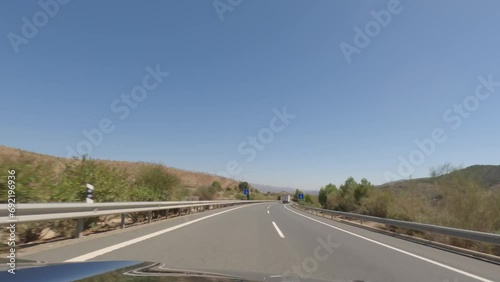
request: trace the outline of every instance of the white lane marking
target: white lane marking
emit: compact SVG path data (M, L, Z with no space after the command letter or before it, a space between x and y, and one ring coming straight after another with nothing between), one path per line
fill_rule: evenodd
M245 207L252 206L250 205L245 205L238 207L232 209L220 212L200 218L187 222L178 225L162 230L152 233L133 239L120 243L89 253L70 259L69 259L64 262L79 262L88 260L96 257L119 249L157 236L183 227L215 216L219 215Z
M481 281L486 282L494 282L494 281L460 270L455 268L424 257L403 250L374 240L340 228L334 226L304 215L294 211L285 206L285 208L290 211L304 217L317 222L335 229L357 237L371 242L388 248L396 251L413 257L430 263L444 268Z
M267 214L270 214L269 210L267 210Z
M274 221L272 223L274 226L278 234L281 238L285 238L285 237L284 235Z

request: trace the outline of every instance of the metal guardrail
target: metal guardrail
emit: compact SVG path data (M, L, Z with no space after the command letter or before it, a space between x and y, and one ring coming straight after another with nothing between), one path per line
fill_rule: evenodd
M223 201L169 201L167 202L117 202L95 203L22 203L16 204L15 211L16 217L18 217L18 222L26 220L31 221L29 217L22 219L21 216L38 215L54 214L75 212L96 211L104 211L120 209L149 208L156 208L160 209L176 205L187 205L194 204L207 205L220 203ZM8 205L3 203L0 207L0 223L1 225L3 217L9 216Z
M488 233L441 226L435 225L412 222L377 217L353 213L336 211L318 208L302 206L294 204L292 204L293 207L304 210L310 210L327 214L368 221L380 223L392 226L431 233L435 233L458 238L498 245L500 245L500 234Z
M10 218L9 206L6 204L0 204L0 225L15 223L25 223L45 221L64 220L76 219L77 226L74 237L78 238L83 228L83 220L86 218L117 214L121 214L121 228L125 228L125 215L129 213L148 212L148 222L152 221L152 211L167 210L167 218L169 209L184 209L189 215L194 207L196 211L224 207L228 206L246 204L268 202L276 202L272 200L222 200L218 201L181 201L159 202L135 202L113 203L44 203L24 204L20 203L15 205L15 218Z

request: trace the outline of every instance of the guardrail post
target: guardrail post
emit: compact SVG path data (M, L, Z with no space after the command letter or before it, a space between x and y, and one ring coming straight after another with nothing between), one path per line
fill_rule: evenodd
M76 227L74 235L74 238L80 238L81 232L83 231L84 219L82 218L78 218L80 219L76 219Z
M148 223L150 224L152 220L152 211L149 211L148 214Z
M169 209L164 210L166 211L166 213L165 218L168 219Z
M121 229L124 229L125 227L125 213L122 213L121 216Z

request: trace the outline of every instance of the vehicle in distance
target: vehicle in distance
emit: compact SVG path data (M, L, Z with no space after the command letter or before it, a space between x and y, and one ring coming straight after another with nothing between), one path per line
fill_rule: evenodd
M283 195L282 197L281 195L282 203L290 203L291 199L291 196L289 195Z

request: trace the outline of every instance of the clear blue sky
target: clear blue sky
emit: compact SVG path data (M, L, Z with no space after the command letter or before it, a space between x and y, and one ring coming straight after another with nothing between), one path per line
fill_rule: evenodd
M113 132L104 135L101 144L92 148L91 157L105 159L156 162L188 170L211 172L223 171L230 160L238 162L242 172L233 178L256 183L316 190L330 182L340 185L347 177L366 178L376 184L384 183L387 170L397 174L400 156L406 158L419 147L413 141L431 138L434 128L442 128L447 137L421 164L415 165L412 177L426 177L430 167L449 162L456 165L497 164L500 159L500 86L488 98L479 101L476 109L458 126L457 113L449 113L447 122L443 117L446 111L475 93L479 77L491 74L494 81L500 81L499 1L401 1L398 14L392 14L390 22L347 62L340 47L342 41L355 47L355 27L361 28L374 19L369 11L387 9L389 1L253 1L245 0L219 17L211 1L73 1L61 6L31 38L23 37L23 16L33 23L33 16L43 9L34 1L8 1L1 4L0 84L2 101L0 105L0 144L51 155L67 156L66 146L76 147L85 138L81 131L97 128L102 119L109 118L115 127ZM111 108L113 101L142 83L147 66L156 67L171 74L122 120ZM281 109L285 106L295 118L249 162L249 155L238 154L238 145L268 126L274 115L273 108ZM16 53L11 42L13 34L24 38Z

